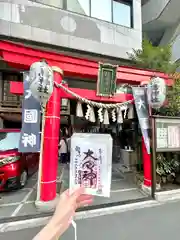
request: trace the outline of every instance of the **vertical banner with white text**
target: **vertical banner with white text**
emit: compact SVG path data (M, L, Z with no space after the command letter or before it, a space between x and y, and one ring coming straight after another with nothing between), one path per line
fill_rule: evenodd
M137 114L139 122L139 123L144 141L148 154L150 154L150 144L149 133L148 133L150 128L149 117L148 104L146 94L146 89L143 87L132 87L134 100Z
M24 97L22 107L22 124L20 141L19 146L19 152L39 152L40 150L40 119L41 115L40 111L41 109L40 104L32 95L29 86L28 77L29 79L29 74L27 73L23 73L24 94Z

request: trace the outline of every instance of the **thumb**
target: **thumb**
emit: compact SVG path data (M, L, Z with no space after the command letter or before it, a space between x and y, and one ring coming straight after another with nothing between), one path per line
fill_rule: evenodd
M67 190L66 190L60 194L60 198L61 200L68 199L66 198L70 196L70 192L68 188Z
M84 186L80 186L80 187L75 188L72 193L71 195L71 199L73 200L77 200L81 195L85 193L85 190Z

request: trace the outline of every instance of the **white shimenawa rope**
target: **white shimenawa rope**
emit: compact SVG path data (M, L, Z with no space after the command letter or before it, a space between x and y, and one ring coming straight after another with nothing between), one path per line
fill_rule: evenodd
M55 86L62 89L67 92L67 93L72 95L72 96L76 98L80 101L85 103L93 107L104 108L104 109L119 108L127 105L133 102L135 100L130 100L123 103L110 104L100 103L86 99L87 98L82 97L79 95L73 92L62 84L57 84L59 83L54 82Z

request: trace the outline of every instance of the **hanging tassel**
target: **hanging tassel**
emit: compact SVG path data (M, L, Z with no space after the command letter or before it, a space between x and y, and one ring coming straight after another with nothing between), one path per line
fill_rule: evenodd
M108 111L109 110L105 109L104 114L104 123L105 125L109 125L109 118Z
M101 123L102 123L104 119L103 116L103 109L101 107L98 111L98 118L100 122Z
M127 116L127 105L123 105L125 106L121 106L121 111L124 111L124 115L123 118L125 119Z
M90 107L90 110L89 121L94 123L96 121L95 117L94 108L92 107Z
M127 116L127 108L128 110L127 106L126 104L124 114L124 120Z
M76 111L76 116L79 117L83 117L83 113L82 106L81 102L77 102Z
M121 108L118 108L117 121L117 123L122 124L123 123L123 119L122 112Z
M115 122L116 122L116 109L113 109L111 113L112 115L112 121Z
M128 119L133 119L134 117L134 109L132 104L129 105L128 114Z
M91 110L91 106L89 105L87 105L87 110L85 116L86 120L89 120Z

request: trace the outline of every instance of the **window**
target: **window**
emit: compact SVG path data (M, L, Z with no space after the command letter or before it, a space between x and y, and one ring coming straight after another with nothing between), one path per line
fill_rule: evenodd
M20 132L0 132L0 151L5 151L15 149L17 149L19 144L20 136Z
M67 2L66 1L67 6L67 10L81 14L86 15L88 15L89 17L90 13L90 4L89 0L66 0Z
M63 8L63 6L64 0L30 0L33 2L39 3L44 5L51 6L58 8Z
M113 1L113 23L121 25L128 27L131 27L132 23L131 25L131 5L127 3L125 3L121 1Z
M115 23L116 24L128 27L132 27L132 0L64 0L66 3L66 9L70 11L89 16L106 21Z
M91 16L99 19L111 22L112 20L112 4L111 0L91 0Z
M132 27L132 1L134 0L30 0L43 4L53 6L64 9L69 11L88 16L96 18L102 20L115 23L116 24L128 27Z

